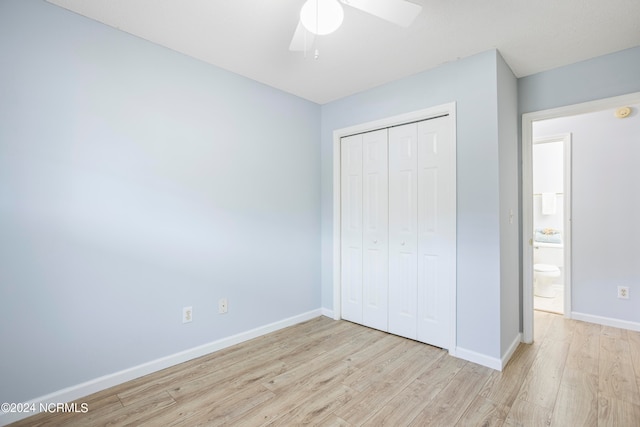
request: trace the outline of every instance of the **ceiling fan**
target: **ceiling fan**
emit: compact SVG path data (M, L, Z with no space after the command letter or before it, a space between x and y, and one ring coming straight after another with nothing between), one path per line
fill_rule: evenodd
M370 14L392 23L405 27L409 26L422 10L421 6L405 0L307 0L300 11L300 19L289 47L290 51L305 51L314 44L315 35L326 35L336 30L342 23L344 15L341 3ZM317 48L314 54L317 60L318 54Z

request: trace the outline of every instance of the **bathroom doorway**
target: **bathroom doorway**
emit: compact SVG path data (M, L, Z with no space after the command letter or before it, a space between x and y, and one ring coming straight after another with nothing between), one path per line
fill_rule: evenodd
M534 309L559 314L571 311L564 306L570 301L570 284L568 280L570 268L570 257L564 255L570 253L571 179L571 133L566 133L555 135L540 135L539 122L535 122L533 126L532 165L532 183L533 193L531 201L533 224L532 244L533 248L533 271Z
M626 216L616 224L616 233L610 232L608 227L598 228L606 212L605 206L633 205L633 198L620 198L621 192L609 192L608 188L615 188L614 181L609 182L610 176L625 184L621 177L630 171L628 163L619 171L615 169L621 152L632 153L635 139L628 139L626 134L635 137L638 133L626 129L635 125L627 117L633 119L640 108L640 92L541 111L522 114L522 342L532 343L534 334L534 214L533 169L533 141L543 137L555 137L567 133L571 135L569 146L573 145L573 150L569 149L568 167L563 174L574 182L565 181L564 188L574 189L573 196L565 194L562 205L565 209L561 236L564 253L563 280L564 288L563 317L605 324L617 325L615 316L604 317L592 314L592 307L604 304L614 306L616 300L615 287L606 292L592 283L597 274L607 276L607 269L601 264L611 265L626 254L635 241L631 239L625 239L624 230L630 220ZM596 251L587 243L594 238L594 230L600 241L605 241L608 235L620 236L613 251ZM625 137L618 136L617 131L601 131L613 121L617 121L616 129L625 129ZM591 172L603 162L610 167L607 174ZM573 241L580 243L572 255ZM608 201L612 195L618 195L615 203ZM570 208L577 218L580 222L573 222ZM619 142L623 150L611 149ZM572 272L573 264L582 268ZM606 283L607 278L602 279L598 275L597 280ZM553 124L562 123L562 128ZM624 212L634 211L628 208Z

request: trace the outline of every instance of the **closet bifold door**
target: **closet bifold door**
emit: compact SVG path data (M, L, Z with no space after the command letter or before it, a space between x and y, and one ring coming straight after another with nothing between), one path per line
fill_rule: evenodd
M363 134L363 245L364 249L363 264L363 324L384 331L388 331L388 158L387 129L380 130Z
M363 291L362 285L363 271L363 214L362 181L363 177L362 160L362 134L341 138L341 294L341 318L358 323L362 323L363 307L362 301Z
M445 348L451 346L451 293L455 286L456 254L456 220L455 143L450 116L435 118L341 138L341 286L342 318L377 329Z
M418 228L417 205L418 192L417 185L417 123L389 128L389 293L389 332L412 339L417 339L417 264Z
M450 347L450 292L455 283L456 230L455 192L455 151L449 117L445 116L391 128L389 132L389 332L444 348Z
M342 318L384 331L388 330L388 191L387 134L387 129L341 138L341 221L342 227L341 246Z
M451 118L447 116L418 122L418 255L417 292L418 321L417 340L448 349L451 345L450 338L451 289L455 286L456 233L455 148L450 123Z

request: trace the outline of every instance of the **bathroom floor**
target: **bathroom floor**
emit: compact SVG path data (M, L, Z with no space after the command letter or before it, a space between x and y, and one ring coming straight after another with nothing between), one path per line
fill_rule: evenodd
M552 298L539 297L534 295L534 309L536 310L560 314L563 314L564 308L564 286L560 284L553 284L552 288L555 292L555 296Z

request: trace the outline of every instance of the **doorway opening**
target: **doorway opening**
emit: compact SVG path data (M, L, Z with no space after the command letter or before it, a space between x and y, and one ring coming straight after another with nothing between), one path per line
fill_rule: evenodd
M570 280L571 262L571 151L571 133L544 136L540 135L540 121L533 124L532 167L532 205L533 235L532 239L533 257L534 309L559 314L569 313L571 284Z
M593 217L588 211L602 212L602 207L594 205L592 189L597 188L606 196L603 189L602 178L596 179L594 174L581 175L581 181L588 177L587 182L576 181L578 150L583 148L571 127L565 127L560 131L552 126L545 125L561 119L569 123L575 118L594 113L600 114L610 109L612 115L620 106L640 104L640 92L626 95L609 98L542 111L523 114L522 119L522 273L522 313L523 329L522 340L526 343L533 343L535 286L534 262L535 238L534 209L542 210L542 206L534 206L534 167L533 154L534 141L544 136L547 141L570 133L569 144L565 144L564 153L571 146L569 153L573 158L568 170L573 170L568 178L574 182L567 181L567 169L564 173L564 193L569 188L569 195L565 194L562 204L563 210L568 209L568 214L564 218L560 237L564 247L564 258L563 273L565 287L563 305L563 315L567 318L572 318L598 323L602 322L602 317L574 311L574 304L578 295L580 283L576 281L578 271L571 268L577 266L575 256L578 249L584 250L584 245L575 247L572 255L571 246L579 238L581 243L591 235L577 234L575 218L579 214L593 222ZM591 265L596 265L591 254L585 254L583 269L589 269ZM584 190L581 198L580 213L576 205L577 184ZM596 300L580 300L584 304L597 305L599 301L609 298L607 294ZM597 164L602 159L592 158L592 163ZM602 146L606 153L609 145ZM606 136L600 139L606 141Z

